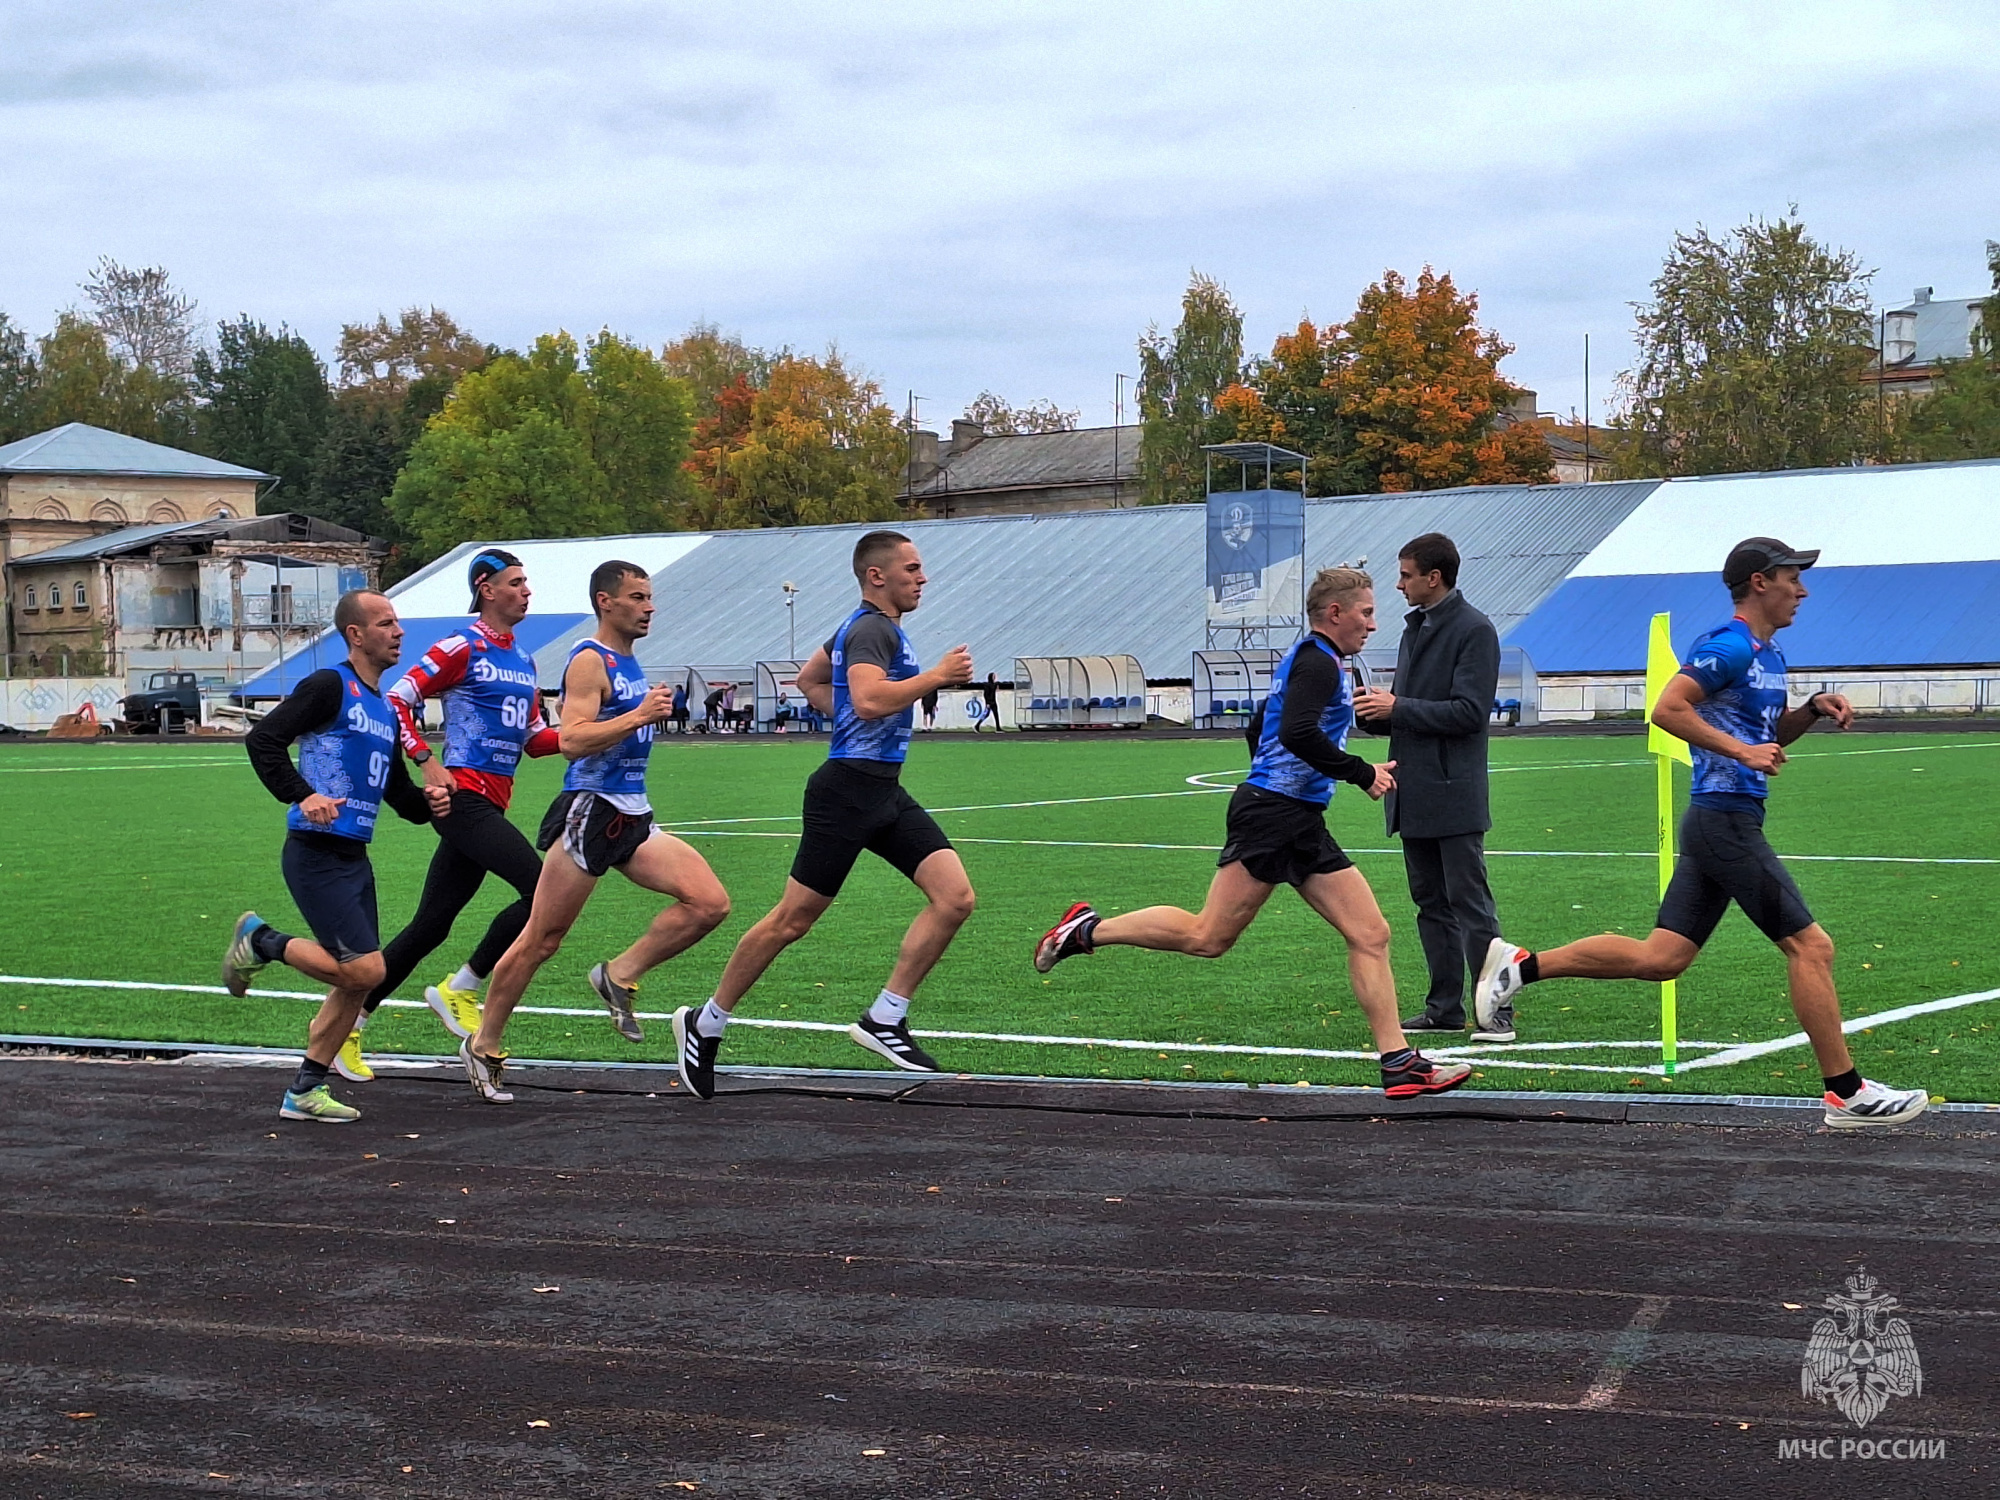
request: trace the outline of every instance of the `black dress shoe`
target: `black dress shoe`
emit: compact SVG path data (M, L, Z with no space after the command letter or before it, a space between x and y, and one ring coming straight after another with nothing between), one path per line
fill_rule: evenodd
M1426 1013L1403 1020L1401 1026L1405 1033L1463 1032L1466 1028L1466 1023L1462 1018L1455 1021L1440 1020Z

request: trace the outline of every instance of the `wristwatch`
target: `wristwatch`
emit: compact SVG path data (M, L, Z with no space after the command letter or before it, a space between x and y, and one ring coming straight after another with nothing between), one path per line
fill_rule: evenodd
M412 762L419 766L426 764L433 758L433 752L428 747L411 757Z
M1832 717L1832 713L1820 709L1817 705L1817 698L1822 694L1814 692L1806 701L1805 705L1817 720Z

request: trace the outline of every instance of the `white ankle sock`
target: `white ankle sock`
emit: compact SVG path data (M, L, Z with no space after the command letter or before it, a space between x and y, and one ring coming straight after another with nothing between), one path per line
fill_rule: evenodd
M911 1002L908 998L896 995L884 988L868 1010L869 1019L881 1025L896 1025L906 1018Z
M730 1017L729 1012L722 1010L712 996L697 1013L694 1019L694 1027L697 1033L706 1039L723 1036Z
M455 990L476 992L484 986L485 979L472 971L469 966L462 966L449 982L449 987Z

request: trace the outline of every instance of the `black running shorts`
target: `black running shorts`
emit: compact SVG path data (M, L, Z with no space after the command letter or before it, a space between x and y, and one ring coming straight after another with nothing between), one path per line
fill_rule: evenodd
M593 792L565 790L556 797L541 822L535 847L545 852L560 841L564 852L585 872L596 879L628 862L655 831L651 813L627 814Z
M1657 926L1682 935L1699 946L1705 944L1733 900L1764 935L1776 942L1799 932L1815 922L1792 877L1766 841L1758 815L1691 804L1680 825L1680 853L1657 917Z
M1325 828L1325 808L1245 784L1237 788L1228 807L1225 844L1218 858L1218 868L1239 861L1253 878L1268 885L1299 885L1314 875L1333 873L1352 867L1352 862Z
M830 758L813 774L806 786L802 809L803 832L791 871L793 879L829 899L837 895L862 851L872 852L911 879L926 857L952 846L935 821L894 778L872 775Z
M286 839L280 864L291 897L316 940L338 962L345 963L380 950L375 880L366 844L335 835L295 832Z

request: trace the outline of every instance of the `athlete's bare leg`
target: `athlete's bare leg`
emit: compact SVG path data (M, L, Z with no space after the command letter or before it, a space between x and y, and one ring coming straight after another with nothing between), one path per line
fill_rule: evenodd
M1302 898L1341 934L1346 944L1351 988L1370 1025L1377 1051L1387 1053L1409 1046L1401 1029L1394 979L1390 961L1390 928L1368 883L1357 867L1309 877L1299 888Z
M546 853L526 926L496 965L490 978L480 1026L471 1039L472 1050L486 1056L500 1055L506 1022L539 968L560 949L562 941L587 902L598 880L580 868L559 842Z
M1688 937L1657 926L1644 941L1613 934L1596 935L1564 946L1537 952L1539 978L1635 979L1658 982L1676 978L1690 966L1700 950Z
M1253 877L1239 860L1217 869L1201 911L1195 914L1173 906L1153 906L1100 921L1091 934L1091 946L1124 945L1160 951L1178 952L1201 958L1217 958L1229 951L1276 888Z
M673 897L674 904L663 909L637 941L607 965L613 983L633 987L645 973L695 944L726 920L731 908L729 896L703 857L686 842L656 831L620 870L627 878L639 887Z
M1833 972L1834 944L1821 926L1815 923L1777 943L1787 958L1790 998L1795 1012L1813 1048L1823 1078L1837 1078L1855 1067L1845 1040Z
M726 964L713 998L718 1008L729 1013L784 949L803 938L834 900L788 876L781 902L743 934Z
M911 877L928 902L908 928L887 986L889 993L909 1000L974 910L975 894L957 851L943 848L925 857Z
M287 946L284 962L333 986L309 1025L306 1058L329 1067L359 1019L366 997L381 983L386 971L383 956L378 950L343 963L335 961L320 945L295 938ZM296 957L309 958L316 954L323 962L323 973L294 961ZM301 948L311 949L311 955L298 953Z

